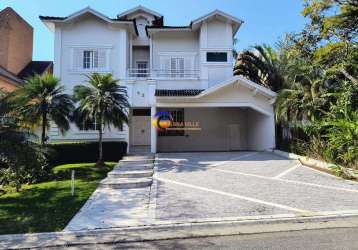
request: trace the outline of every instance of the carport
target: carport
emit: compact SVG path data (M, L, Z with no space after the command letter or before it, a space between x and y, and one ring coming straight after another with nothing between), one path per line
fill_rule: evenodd
M169 112L172 116L174 122L181 123L185 122L184 128L179 128L172 127L170 131L157 131L153 129L152 144L155 143L156 148L155 152L179 152L202 151L226 151L249 150L265 150L275 148L275 133L273 103L277 94L244 78L236 76L228 81L214 86L206 90L160 90L156 92L156 103L155 112ZM196 128L190 127L196 124Z

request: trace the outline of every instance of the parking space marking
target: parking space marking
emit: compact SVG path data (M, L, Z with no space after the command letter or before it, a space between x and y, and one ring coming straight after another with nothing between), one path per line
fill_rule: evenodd
M318 173L322 175L327 176L332 178L332 177L338 180L352 184L357 185L358 185L358 182L356 181L355 181L344 179L333 174L331 174L315 169L311 167L309 167L305 165L301 164L302 167L311 171Z
M222 165L223 165L232 161L238 160L244 158L254 155L258 154L260 152L252 152L254 153L250 153L236 157L230 159L225 161L221 161L217 163L209 165L209 167L216 167Z
M342 188L329 186L311 183L298 181L281 179L271 177L267 177L254 174L251 174L235 171L226 170L214 168L210 170L212 170L227 173L241 175L254 177L269 180L279 181L283 182L310 186L322 188L335 190L340 191L353 192L358 193L358 190Z
M277 179L278 179L284 176L293 171L302 165L300 163L286 170L274 177L272 178Z
M181 182L171 180L159 177L156 177L157 180L160 181L191 188L214 193L222 195L240 199L265 205L279 208L303 214L309 214L313 213L311 211L295 208L280 204L276 203L268 202L266 201L244 196L226 192L217 190L215 189L207 188L199 186Z

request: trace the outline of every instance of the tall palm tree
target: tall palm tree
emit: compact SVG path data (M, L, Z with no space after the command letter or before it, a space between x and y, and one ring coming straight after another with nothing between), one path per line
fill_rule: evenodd
M103 151L102 147L103 127L112 125L118 128L122 129L124 123L128 123L128 111L129 105L126 87L118 85L119 80L113 78L112 74L105 74L93 73L87 76L87 81L88 85L77 85L74 89L74 95L76 100L80 102L74 113L74 119L77 126L81 127L84 125L95 122L98 126L97 126L99 138L98 140L99 144L99 155L97 165L103 165Z
M276 91L280 90L284 84L283 70L282 67L284 66L280 61L279 54L270 47L266 45L258 45L253 47L253 50L247 50L238 55L236 64L234 68L234 75L242 75L255 82Z
M62 133L63 133L69 129L70 116L74 109L73 101L71 96L64 93L64 88L60 83L59 79L50 74L43 75L36 75L25 80L25 84L15 92L16 100L19 105L18 111L24 120L32 125L36 126L40 124L41 128L41 144L44 145L47 140L47 136L46 133L49 127L49 122L52 121L57 125Z

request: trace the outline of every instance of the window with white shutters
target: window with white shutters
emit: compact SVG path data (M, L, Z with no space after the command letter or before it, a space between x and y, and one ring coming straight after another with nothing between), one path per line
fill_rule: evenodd
M171 73L171 77L176 77L183 78L184 76L184 58L182 58L176 57L178 58L172 57L171 60L171 70L170 68Z
M187 54L183 53L176 53L166 52L168 53L163 52L163 53L160 57L160 69L158 73L159 78L160 77L179 78L190 78L195 77L195 61L196 57L190 53Z
M109 67L108 66L108 49L100 48L101 49L79 48L73 48L72 50L73 52L72 69L76 71L84 71L88 70L93 71L107 71Z
M84 50L83 53L83 69L97 69L98 67L98 50Z

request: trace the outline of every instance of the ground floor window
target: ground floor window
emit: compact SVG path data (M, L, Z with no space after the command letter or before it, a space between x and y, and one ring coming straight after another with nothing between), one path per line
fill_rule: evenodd
M135 116L150 116L151 114L151 110L149 109L133 109L132 111L132 115Z
M97 123L97 119L95 119L91 121L84 121L79 128L82 131L98 131L100 127L98 121ZM102 125L102 131L103 129L104 125L103 127Z
M184 134L183 125L179 126L174 126L176 125L172 126L168 129L162 130L158 132L158 136L184 136ZM175 109L177 110L172 110L168 111L170 114L172 118L172 122L178 124L184 124L184 109Z

